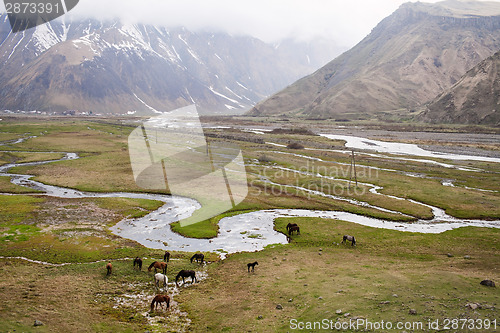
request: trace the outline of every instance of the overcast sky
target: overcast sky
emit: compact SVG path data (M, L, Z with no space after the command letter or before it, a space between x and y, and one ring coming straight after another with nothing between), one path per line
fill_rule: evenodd
M80 0L78 6L73 10L75 15L96 15L100 18L110 18L114 16L118 16L127 21L147 21L155 24L172 25L182 25L189 29L211 28L226 31L232 34L249 34L267 42L274 41L285 37L294 36L304 40L318 35L332 38L344 47L353 46L369 33L376 24L396 10L406 0Z
M71 11L73 15L111 19L117 17L129 22L139 22L172 26L184 26L191 30L205 28L225 31L232 34L249 34L268 42L292 36L302 39L308 39L315 36L327 36L335 40L340 46L351 47L367 35L376 24L396 10L406 0L80 0L79 4ZM428 0L424 2L437 2L437 0Z

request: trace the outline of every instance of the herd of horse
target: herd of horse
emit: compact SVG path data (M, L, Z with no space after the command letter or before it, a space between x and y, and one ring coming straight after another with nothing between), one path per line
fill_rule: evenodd
M155 273L154 278L154 283L157 290L160 290L161 283L165 293L167 290L168 278L166 274L169 260L170 260L170 253L166 250L163 258L164 262L155 261L149 265L148 272L152 272L153 268ZM165 294L157 294L151 303L151 311L156 310L159 304L162 309L163 307L162 303L166 303L166 308L169 309L171 297ZM180 270L175 279L176 286L179 287L178 282L181 277L184 285L185 283L185 278L191 278L191 283L197 282L196 273L194 270ZM289 237L295 232L298 235L300 235L300 227L295 223L288 223L286 227ZM190 262L196 261L198 263L203 264L204 260L204 254L200 253L196 253L190 258ZM344 235L341 243L351 242L351 246L356 246L356 240L354 236L348 235ZM140 257L136 257L133 261L133 268L136 268L142 271L142 266L143 262ZM255 266L259 264L257 261L247 264L247 270L254 272ZM106 275L112 275L112 265L109 261L106 266L107 271ZM158 272L159 269L161 273Z
M165 293L168 288L168 278L166 274L169 260L170 260L170 252L165 251L163 259L165 261L155 261L150 264L147 271L150 272L154 269L154 283L155 287L159 292L161 284ZM165 294L157 294L151 303L151 311L157 310L158 305L163 309L163 303L166 303L166 308L169 309L171 297ZM191 278L191 283L197 282L196 273L194 270L180 270L175 279L176 286L179 287L178 281L181 277L184 285L185 283L185 278ZM198 263L203 264L204 260L204 254L200 253L196 253L190 258L190 262L196 261ZM136 257L133 261L133 268L142 271L143 260L139 257ZM108 262L106 265L106 275L108 276L112 274L112 263Z

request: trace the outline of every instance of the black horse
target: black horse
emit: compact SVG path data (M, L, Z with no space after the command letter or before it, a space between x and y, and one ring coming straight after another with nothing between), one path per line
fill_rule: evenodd
M198 262L201 260L201 264L203 264L204 258L204 254L200 253L196 253L198 254L194 254L191 258L190 260L192 264L193 260L197 260L195 261Z
M299 236L300 234L300 229L298 225L294 225L296 226L291 226L288 230L288 234L291 235L293 235L291 234L295 231Z
M168 251L165 251L164 258L164 262L168 262L167 263L169 262L170 254Z
M137 266L139 269L140 270L142 271L142 259L138 257L136 257L133 262L134 269Z
M255 265L258 265L258 262L256 261L257 262L249 263L247 265L248 272L250 272L250 268L252 268L252 273L254 270Z
M288 232L291 227L299 226L295 223L288 223L286 227L286 229Z
M342 243L346 243L346 241L350 241L352 246L355 246L356 245L356 241L354 236L346 235L344 235L343 238Z
M185 282L185 278L187 277L191 277L192 279L192 283L197 282L196 276L195 275L195 271L191 270L182 270L177 274L176 279L176 285L178 288L178 280L181 276L184 284Z

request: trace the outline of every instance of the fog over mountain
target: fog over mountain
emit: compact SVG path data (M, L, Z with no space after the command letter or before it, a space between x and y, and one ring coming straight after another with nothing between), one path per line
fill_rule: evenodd
M150 25L125 23L118 20L99 21L92 19L73 19L65 18L53 21L19 33L10 33L7 15L1 15L0 23L0 108L15 110L63 111L68 110L91 111L95 113L123 113L136 111L150 114L157 111L166 111L194 103L204 112L234 112L247 110L260 100L320 67L340 51L331 42L317 39L313 42L302 42L287 40L271 44L249 36L232 36L223 32L200 31L193 32L181 27L169 28Z

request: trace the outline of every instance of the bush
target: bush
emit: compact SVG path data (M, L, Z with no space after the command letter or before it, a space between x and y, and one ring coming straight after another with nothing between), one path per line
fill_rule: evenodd
M293 142L287 145L288 150L289 149L304 149L304 146L301 144L297 142Z
M267 163L272 162L272 159L265 155L262 155L258 157L259 162L263 163Z

